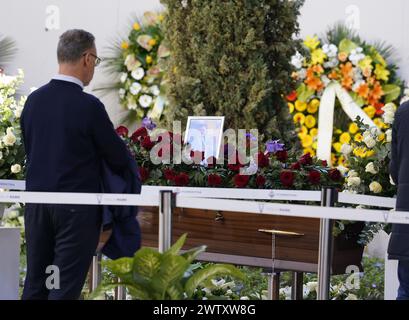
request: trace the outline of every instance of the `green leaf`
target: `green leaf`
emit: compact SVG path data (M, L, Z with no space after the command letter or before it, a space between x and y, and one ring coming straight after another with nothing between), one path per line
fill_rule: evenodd
M185 287L185 291L189 299L193 296L195 289L199 287L203 283L207 280L219 276L229 276L237 278L241 280L245 280L245 275L234 266L221 264L219 265L212 265L205 268L195 273L186 283Z
M342 52L344 52L348 54L353 50L357 48L358 46L357 44L352 41L348 39L343 39L340 43L339 47L339 51Z
M207 247L208 246L203 246L189 250L182 254L182 258L183 257L190 263L191 263L196 259L198 255L206 251Z
M159 271L161 266L161 256L158 252L153 249L149 248L141 248L135 255L133 259L133 274L135 275L136 273L145 278L151 278L156 275Z
M297 93L298 99L299 100L302 102L307 102L310 97L315 93L315 91L308 88L305 84L301 84L297 89Z
M122 259L114 260L115 261L109 260L102 262L102 265L108 268L108 270L112 272L114 274L119 277L121 277L132 272L133 264L133 258L120 258Z
M169 250L165 252L165 255L175 255L179 254L180 251L185 243L187 238L187 234L184 234Z
M166 292L170 299L171 300L182 300L183 298L183 288L179 285L173 285L169 287Z
M356 93L355 92L351 92L350 94L354 101L359 107L363 107L366 104L364 99L361 97Z
M393 84L389 84L382 87L386 97L385 98L385 102L388 103L392 102L398 99L401 93L401 88L398 86Z

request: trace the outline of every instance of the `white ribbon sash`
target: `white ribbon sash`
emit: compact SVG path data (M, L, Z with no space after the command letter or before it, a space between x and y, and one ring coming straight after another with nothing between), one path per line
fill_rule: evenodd
M339 101L344 111L352 121L355 121L358 116L362 119L363 123L372 127L376 126L372 120L354 101L348 92L337 82L333 82L328 85L323 94L320 105L319 112L318 135L317 157L322 160L326 160L330 166L332 161L331 156L333 132L334 128L334 114L336 97Z

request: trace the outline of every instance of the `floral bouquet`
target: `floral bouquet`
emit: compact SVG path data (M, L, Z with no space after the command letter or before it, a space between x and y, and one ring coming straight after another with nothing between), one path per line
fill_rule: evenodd
M292 76L300 83L297 90L287 96L288 104L295 121L299 126L299 136L305 153L315 154L317 149L318 125L318 114L323 93L330 83L337 82L348 92L355 102L373 121L380 130L385 133L389 126L382 117L385 105L392 103L398 104L402 93L402 82L396 75L397 67L390 63L392 48L379 44L371 45L362 40L353 32L342 26L338 26L328 32L325 40L317 37L307 37L304 42L306 54L297 53L292 59L292 63L296 70ZM332 152L332 164L337 165L344 165L345 159L341 151L342 145L364 141L358 124L349 119L338 103L335 110L335 127ZM372 152L360 152L361 157L370 157Z
M0 179L24 179L24 168L25 154L21 136L20 121L20 117L25 103L26 97L21 97L18 101L15 97L17 87L23 82L24 72L20 70L18 75L13 77L0 73L0 116L1 120L0 125Z
M118 81L114 87L117 90L120 103L125 109L129 111L127 117L129 122L139 122L144 118L148 116L159 121L165 106L165 99L162 92L163 78L163 62L170 54L168 49L163 42L162 22L165 16L150 12L146 12L141 21L135 22L132 27L127 40L119 42L113 49L114 53L114 57L106 59L105 67L110 74L117 74ZM113 88L103 88L104 90Z

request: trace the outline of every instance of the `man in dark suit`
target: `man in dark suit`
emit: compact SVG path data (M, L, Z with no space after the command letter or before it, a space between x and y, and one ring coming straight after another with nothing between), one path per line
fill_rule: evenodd
M128 169L129 159L127 148L123 141L116 133L103 104L95 97L82 91L92 81L95 67L101 62L97 55L94 35L82 30L71 30L64 33L60 38L58 49L59 74L47 84L34 92L28 97L21 120L21 124L27 157L27 174L26 181L27 191L44 192L100 193L101 189L101 166L104 161L114 172ZM75 300L79 298L90 265L97 246L101 230L101 206L27 204L25 215L25 221L27 244L27 273L23 295L23 299ZM54 276L53 281L48 281L50 276ZM53 273L59 270L58 275Z
M406 123L409 123L409 102L400 107L395 116L395 121L393 126L392 157L390 165L390 170L392 178L398 188L398 192L396 210L401 211L409 211L409 128ZM399 260L398 274L400 283L398 295L398 300L409 300L409 225L394 225L392 231L391 237L388 250L389 259L394 260Z

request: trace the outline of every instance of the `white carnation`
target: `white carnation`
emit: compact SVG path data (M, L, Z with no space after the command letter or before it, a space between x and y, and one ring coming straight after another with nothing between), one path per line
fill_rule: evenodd
M384 122L387 124L393 124L395 117L395 112L391 112L387 111L389 112L385 112L383 116Z
M130 88L130 90L131 94L135 95L139 94L142 89L142 87L140 83L136 82L134 82Z
M143 79L143 78L145 74L145 72L143 68L138 68L133 71L132 72L132 76L135 80L139 80Z
M291 63L297 70L302 68L304 60L304 58L298 51L291 59Z
M393 142L392 141L392 129L388 129L386 132L386 141L389 143Z
M389 103L385 105L382 109L385 113L388 112L390 112L395 113L396 111L396 105L393 103Z
M377 182L375 181L373 182L369 185L370 191L376 194L377 194L381 193L383 189L381 185Z
M153 100L154 99L150 96L148 95L142 95L139 99L139 103L143 108L147 108L152 104Z
M365 171L368 173L374 174L374 175L378 173L380 171L374 166L376 165L372 162L371 162L367 164Z

